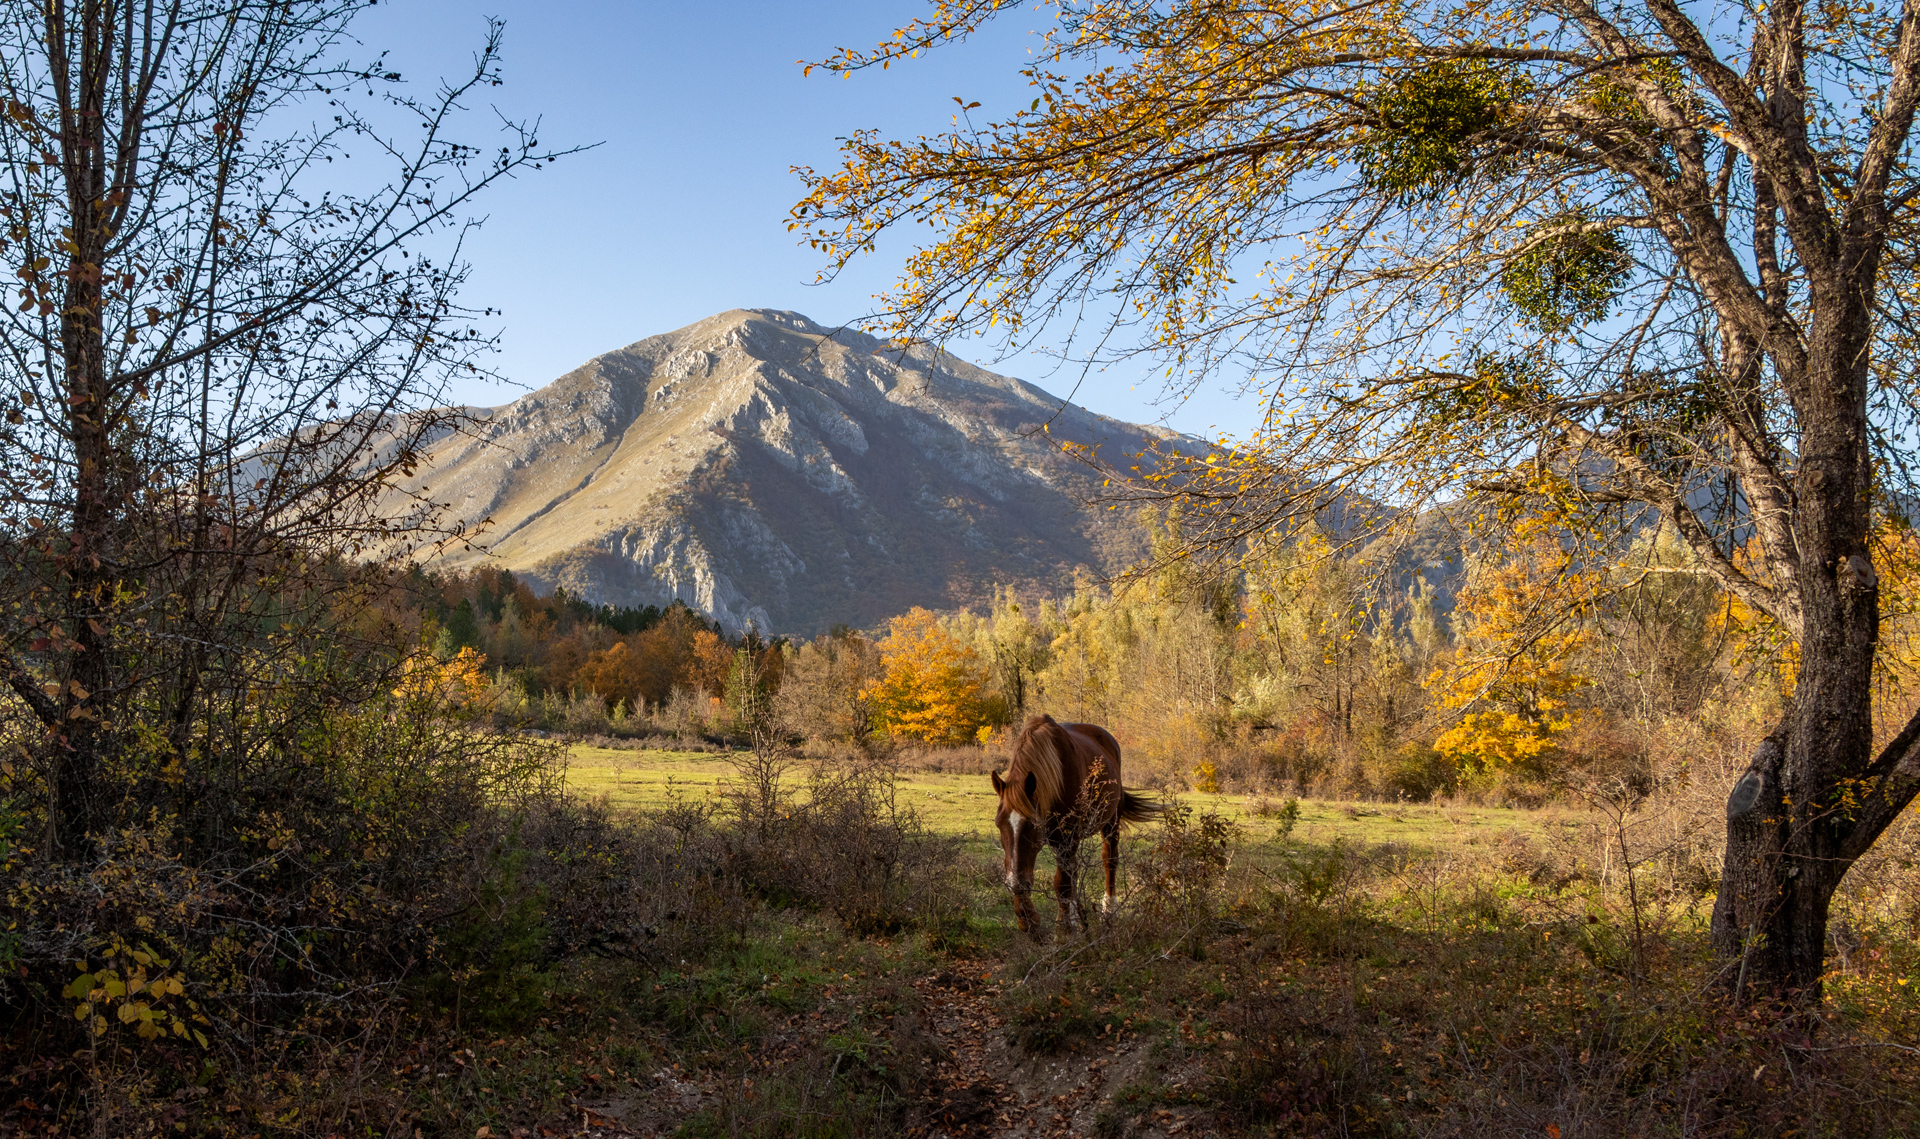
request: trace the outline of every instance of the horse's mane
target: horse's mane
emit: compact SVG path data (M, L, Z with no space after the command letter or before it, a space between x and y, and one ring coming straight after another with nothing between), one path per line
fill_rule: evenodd
M1006 780L1010 806L1038 824L1044 822L1064 793L1063 748L1072 746L1063 729L1047 715L1038 715L1029 719L1014 746ZM1026 792L1025 781L1029 774L1034 776L1035 788L1030 798Z

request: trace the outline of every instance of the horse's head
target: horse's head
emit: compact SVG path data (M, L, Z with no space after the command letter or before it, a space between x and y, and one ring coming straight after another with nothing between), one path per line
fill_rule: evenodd
M1018 782L1009 782L996 771L991 774L991 780L998 800L996 822L1002 848L1005 881L1014 896L1017 924L1022 931L1031 931L1030 919L1035 916L1030 899L1036 859L1046 840L1044 818L1029 818L1023 811L1035 813L1029 805L1033 802L1037 783L1036 776L1030 771Z

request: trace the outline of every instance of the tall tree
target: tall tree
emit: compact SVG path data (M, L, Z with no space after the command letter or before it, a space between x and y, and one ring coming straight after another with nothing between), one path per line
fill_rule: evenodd
M1874 520L1909 476L1901 448L1915 436L1915 180L1909 152L1920 87L1920 5L1555 1L1361 5L1328 0L1119 0L1063 5L1032 70L1033 104L989 122L965 102L952 132L897 144L870 132L850 136L840 170L811 172L793 220L839 269L892 228L927 223L937 238L913 255L880 323L896 334L945 338L990 331L1012 347L1109 314L1088 355L1158 352L1191 378L1239 366L1268 398L1268 418L1249 445L1185 467L1159 491L1188 498L1191 533L1226 544L1356 489L1408 506L1467 494L1550 506L1586 532L1631 529L1658 510L1718 584L1781 628L1799 649L1796 698L1728 800L1729 853L1712 929L1729 980L1818 993L1829 901L1842 876L1920 789L1920 722L1884 726L1876 751L1871 678L1881 617ZM1003 0L948 0L872 52L843 51L823 65L841 73L887 64L968 35L1013 6Z
M311 685L335 649L301 634L338 615L315 598L351 576L347 563L421 539L434 504L394 498L389 476L409 469L422 445L457 425L438 397L448 376L471 370L486 341L454 298L466 270L457 256L469 201L486 185L546 159L528 128L490 119L473 138L452 136L467 101L498 83L499 26L492 27L465 78L417 98L379 58L354 62L348 28L358 0L8 0L0 5L0 251L17 291L0 325L0 585L0 677L12 693L14 740L34 754L52 843L71 855L141 802L128 788L156 786L155 772L218 752L242 757L229 774L245 779L247 704L263 686Z

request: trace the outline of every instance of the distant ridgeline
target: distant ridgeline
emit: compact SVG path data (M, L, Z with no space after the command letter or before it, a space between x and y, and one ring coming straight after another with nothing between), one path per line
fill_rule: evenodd
M984 605L1003 583L1035 596L1065 596L1078 576L1117 573L1146 552L1134 520L1084 506L1100 489L1099 473L1062 455L1062 443L1090 447L1114 462L1156 445L1186 447L1184 437L1095 415L1025 382L985 371L924 344L895 346L784 311L734 310L601 356L512 404L476 411L476 426L430 447L404 493L429 496L476 539L433 563L441 569L505 568L540 594L560 589L596 607L645 611L682 603L730 630L810 636L840 623L871 629L917 605L944 612Z

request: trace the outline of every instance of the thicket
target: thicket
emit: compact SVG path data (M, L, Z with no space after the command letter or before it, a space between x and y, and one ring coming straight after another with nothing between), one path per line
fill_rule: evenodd
M84 1129L96 1134L336 1134L344 1127L395 1135L448 1124L383 1069L420 1049L532 1029L570 979L598 959L617 962L622 986L745 949L767 912L817 913L854 936L949 938L965 924L957 844L928 831L895 794L891 769L872 759L809 764L777 746L736 753L738 774L724 799L681 798L651 816L627 816L562 794L563 745L494 726L486 700L493 686L466 652L442 663L401 635L382 651L336 665L360 681L349 701L338 676L313 699L267 691L246 704L249 749L213 752L120 783L126 821L98 835L90 857L53 856L44 842L44 794L30 771L8 762L0 779L0 861L7 873L0 909L0 1050L8 1129Z
M928 751L982 740L992 752L1032 711L1106 724L1124 744L1129 777L1171 788L1415 801L1444 797L1521 805L1682 780L1698 757L1751 747L1776 720L1793 683L1794 659L1779 631L1711 584L1686 548L1651 526L1623 550L1592 551L1537 519L1512 543L1477 549L1463 527L1464 564L1446 577L1394 576L1396 551L1353 551L1312 529L1260 547L1229 573L1211 572L1179 558L1106 587L1086 581L1063 600L1021 598L1003 590L984 613L906 614L874 643L847 633L784 648L783 685L771 701L779 724L822 743L889 744ZM1885 715L1901 723L1913 704L1915 539L1903 526L1882 529L1874 556L1886 585L1881 682ZM965 764L949 751L928 762ZM1163 528L1161 551L1176 547Z

